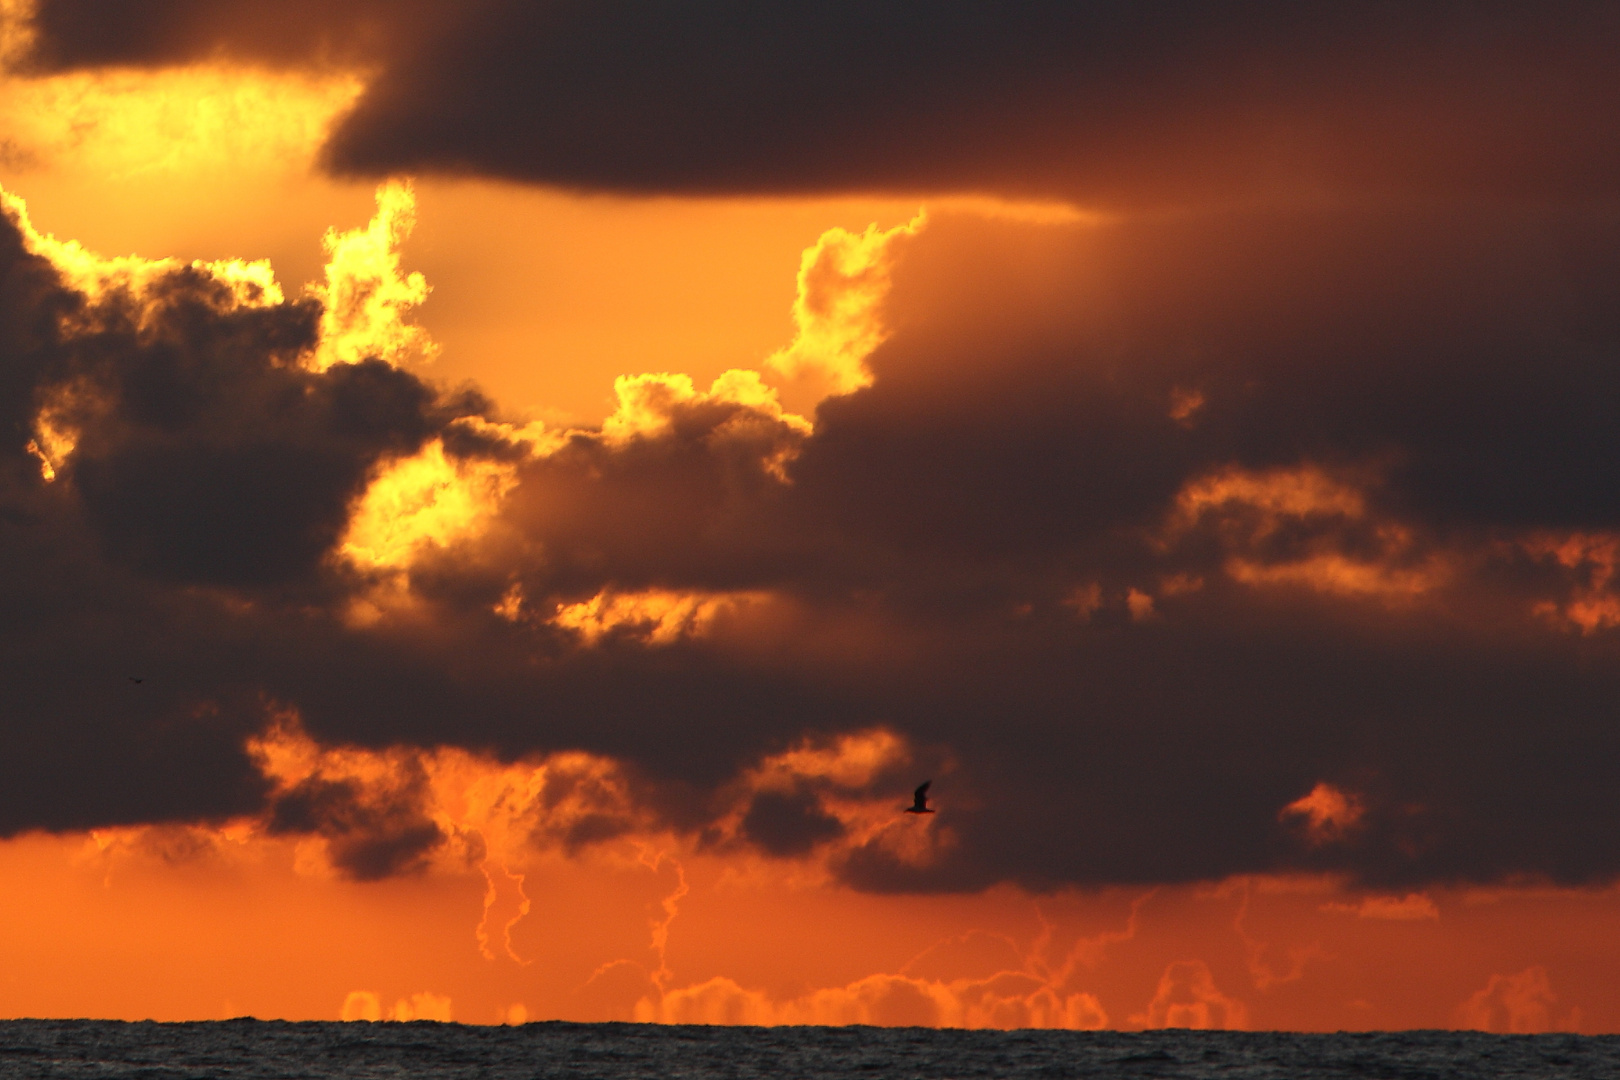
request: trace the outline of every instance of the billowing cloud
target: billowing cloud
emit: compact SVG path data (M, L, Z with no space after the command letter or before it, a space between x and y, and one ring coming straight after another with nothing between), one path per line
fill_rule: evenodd
M442 790L454 752L535 769L565 753L591 764L571 790L602 795L574 820L540 815L502 835L572 850L628 834L678 837L694 849L790 861L861 889L892 892L1200 880L1275 870L1335 873L1400 896L1423 883L1532 877L1593 884L1616 874L1612 766L1614 485L1620 234L1598 210L1321 207L1030 223L935 214L897 230L835 231L811 246L801 267L795 342L703 385L655 363L616 380L616 408L599 427L555 428L505 415L478 394L434 385L414 363L431 347L409 318L428 293L396 255L410 218L409 189L391 186L370 227L330 235L327 280L294 294L262 264L107 260L36 232L10 202L4 275L5 581L16 690L4 708L4 830L248 816L276 834L308 837L337 872L365 879L471 859L490 882L487 950L528 896ZM285 710L330 754L369 754L379 776L325 762L296 774L269 770L251 749ZM1208 1004L1212 1024L1238 1018L1186 968L1167 983L1165 1010ZM803 416L782 406L781 386L814 369L819 402ZM901 818L910 788L932 776L937 818Z
M253 648L239 635L284 606L309 603L326 588L324 562L377 461L413 449L468 403L446 401L416 378L375 358L315 371L304 361L318 348L321 305L314 299L285 300L265 264L108 261L33 230L19 202L8 197L0 231L7 444L4 474L7 634L17 680L3 723L9 745L3 829L203 816L245 807L260 798L240 737L264 722Z
M1412 194L1546 200L1613 199L1617 162L1608 133L1620 116L1620 86L1610 62L1620 30L1610 5L1584 0L1538 5L1433 3L1298 5L1263 0L1215 9L1178 0L1132 5L1037 0L990 9L965 3L745 0L699 5L635 2L329 3L276 6L164 0L37 0L32 61L39 68L172 64L224 56L252 62L367 67L376 76L329 146L332 167L347 172L442 171L625 192L991 191L1120 206L1273 196Z

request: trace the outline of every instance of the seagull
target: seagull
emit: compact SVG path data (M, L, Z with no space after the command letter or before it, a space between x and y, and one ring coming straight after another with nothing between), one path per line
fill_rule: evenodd
M904 809L904 813L923 814L931 814L937 812L927 806L927 792L932 780L925 782L915 789L913 805Z
M139 685L144 681L144 677L128 676L129 681L134 684Z

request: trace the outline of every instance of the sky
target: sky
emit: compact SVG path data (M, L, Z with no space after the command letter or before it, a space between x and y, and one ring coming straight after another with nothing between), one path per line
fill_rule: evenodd
M499 0L0 0L0 1017L914 1024L989 1027L1620 1031L1620 723L1620 147L1620 10L1610 3L1150 2ZM902 814L925 779L934 815Z

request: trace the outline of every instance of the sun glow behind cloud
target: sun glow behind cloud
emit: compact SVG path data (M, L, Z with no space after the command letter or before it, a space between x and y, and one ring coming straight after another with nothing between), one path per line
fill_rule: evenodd
M1224 568L1233 579L1252 585L1294 585L1329 593L1397 601L1420 596L1446 582L1449 569L1442 554L1417 552L1411 529L1396 520L1378 520L1371 515L1363 488L1376 484L1375 474L1338 476L1308 463L1295 468L1256 472L1232 466L1188 483L1178 494L1167 532L1170 540L1198 526L1214 527L1230 553ZM1345 542L1346 533L1354 533L1354 544Z
M255 166L283 170L308 166L335 118L355 101L364 85L358 74L340 73L317 76L218 66L198 66L158 71L71 72L39 79L0 74L0 129L5 131L4 151L11 167L26 169L86 169L120 181L177 174L221 176Z
M882 231L874 224L858 235L837 227L828 231L803 254L798 276L798 294L792 310L797 333L792 344L766 359L766 366L789 379L813 380L825 385L827 394L843 395L871 384L872 377L865 360L887 335L879 316L879 307L889 291L894 247L926 226L926 213L920 211L909 223Z
M158 279L182 266L176 259L147 259L136 255L108 257L92 252L75 240L60 240L53 234L40 232L33 226L23 199L0 188L0 211L13 220L22 232L26 249L50 261L71 285L93 302L114 290L140 296ZM276 306L286 301L268 260L228 260L194 261L189 266L225 286L238 306Z
M310 291L322 304L320 344L311 362L315 370L325 370L335 363L352 363L373 357L396 364L411 360L430 360L438 350L423 328L407 321L408 311L427 300L428 286L421 272L400 273L399 245L410 235L415 223L415 198L409 183L390 182L377 189L377 213L367 227L342 233L329 229L322 242L328 256L324 284L312 286Z
M339 550L342 556L363 569L407 570L417 554L479 537L503 497L516 481L513 468L494 462L447 458L442 441L434 439L416 455L387 463L358 500Z

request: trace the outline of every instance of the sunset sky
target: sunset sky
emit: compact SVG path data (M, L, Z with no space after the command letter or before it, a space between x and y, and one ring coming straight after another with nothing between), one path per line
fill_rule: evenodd
M966 0L0 0L0 1017L580 1020L1109 1028L1620 1030L1620 21L1615 3L970 2ZM925 779L936 815L901 813Z

